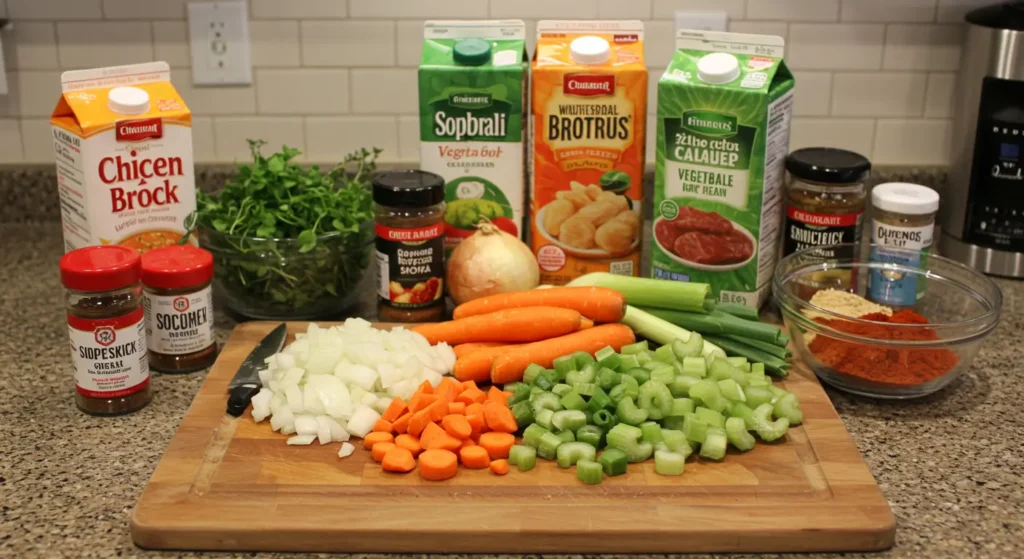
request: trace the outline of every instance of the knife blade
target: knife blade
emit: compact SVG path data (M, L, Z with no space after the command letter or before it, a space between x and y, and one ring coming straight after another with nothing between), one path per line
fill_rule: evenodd
M287 325L283 323L276 327L260 341L243 362L229 384L229 396L227 404L227 413L238 418L248 406L253 396L259 392L261 385L258 375L259 371L266 368L266 359L282 350L287 334Z

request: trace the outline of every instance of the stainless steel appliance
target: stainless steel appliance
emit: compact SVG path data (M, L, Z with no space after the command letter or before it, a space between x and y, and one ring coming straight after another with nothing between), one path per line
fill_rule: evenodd
M1013 277L1024 277L1024 2L1011 2L977 9L966 14L967 29L956 90L951 170L941 216L942 235L939 246L941 253L990 274Z

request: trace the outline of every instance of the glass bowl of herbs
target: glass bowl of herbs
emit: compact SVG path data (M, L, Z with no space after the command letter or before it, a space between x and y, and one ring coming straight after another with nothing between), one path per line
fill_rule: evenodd
M363 280L369 277L374 240L371 182L379 149L355 151L332 170L325 172L314 166L306 168L292 161L301 152L285 145L280 152L267 156L261 155L262 141L249 140L253 162L238 165L238 173L219 191L210 196L198 191L197 210L190 218L190 228L197 236L199 244L213 254L215 261L214 289L220 300L233 312L251 318L276 320L291 319L313 319L337 314L352 306L366 287Z

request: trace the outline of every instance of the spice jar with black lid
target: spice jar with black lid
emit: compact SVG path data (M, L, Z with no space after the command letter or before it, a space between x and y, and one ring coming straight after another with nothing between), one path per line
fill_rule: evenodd
M142 288L140 281L140 257L135 250L118 245L84 247L65 254L59 261L61 281L66 290L65 301L76 390L75 398L77 406L84 412L95 415L121 415L136 411L146 406L152 399L146 344Z
M217 346L214 335L214 314L211 284L214 270L213 257L207 250L190 245L174 245L148 251L141 258L141 275L144 288L144 302L150 367L154 370L165 373L186 373L205 369L213 364L217 356Z
M381 320L400 322L423 322L440 320L445 312L444 289L444 179L438 174L417 170L382 173L373 180L376 244L376 254L378 269L378 315Z

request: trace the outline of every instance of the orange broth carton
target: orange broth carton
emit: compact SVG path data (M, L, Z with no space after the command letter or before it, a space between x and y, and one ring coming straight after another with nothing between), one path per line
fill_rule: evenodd
M533 132L531 138L532 167L530 220L532 248L540 264L542 284L562 285L583 274L600 271L635 276L639 273L646 108L648 77L643 55L643 24L639 21L540 21L537 28L537 44L532 66L533 83L532 92Z
M61 199L63 231L66 251L92 245L121 244L142 252L177 243L185 231L184 220L196 207L195 181L192 148L190 111L170 81L169 67L164 61L115 67L70 71L62 73L62 94L52 114L51 120L56 158L57 180Z

